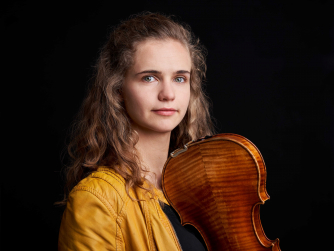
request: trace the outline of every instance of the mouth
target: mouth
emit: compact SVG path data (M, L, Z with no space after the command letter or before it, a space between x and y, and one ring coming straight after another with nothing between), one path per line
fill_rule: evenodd
M169 116L175 114L173 113L177 112L177 110L173 108L162 108L158 109L152 110L154 113L165 116Z

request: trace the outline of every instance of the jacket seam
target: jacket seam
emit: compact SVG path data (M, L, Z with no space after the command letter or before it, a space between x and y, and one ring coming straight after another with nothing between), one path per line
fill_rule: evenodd
M103 173L108 175L109 176L110 176L116 180L123 185L125 184L124 177L123 179L122 175L120 179L119 175L115 174L113 169L109 170L109 169L106 170L105 168L101 168L101 170L97 170L96 174L97 173Z
M117 187L116 187L110 182L106 179L102 177L95 177L97 176L93 177L93 178L102 180L109 184L109 185L113 187L119 196L123 203L125 202L123 197L120 193L118 188L117 190Z
M123 239L123 235L122 230L119 224L116 224L116 251L121 250L122 250L122 243L124 243Z
M81 186L77 186L73 191L73 192L78 191L85 191L89 192L99 199L106 207L108 210L111 216L112 216L116 223L116 235L115 239L116 243L116 250L121 250L122 244L123 243L124 243L122 231L121 227L119 223L120 222L122 222L117 219L121 218L117 214L112 206L108 201L102 194L90 187Z
M177 245L179 249L180 250L182 251L182 248L178 238L175 231L174 226L173 228L172 224L168 218L168 217L163 211L159 203L159 202L155 203L154 204L156 209L158 213L158 215L166 229L168 229L170 234L171 234L174 240L174 241Z
M77 186L73 191L73 192L78 191L85 191L89 192L99 199L106 207L108 210L110 214L115 220L117 223L116 218L117 220L117 214L112 206L104 196L92 188L90 187L81 186Z
M148 235L150 250L155 251L157 251L156 250L153 237L152 228L151 220L148 206L146 201L142 201L145 215L146 224L147 224Z
M117 175L115 175L109 171L100 170L102 171L98 171L98 173L103 173L109 176L110 176L122 185L126 184L125 183L124 180L120 179Z

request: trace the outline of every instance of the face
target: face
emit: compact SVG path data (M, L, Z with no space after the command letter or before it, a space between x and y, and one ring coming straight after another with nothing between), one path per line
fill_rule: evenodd
M139 43L136 48L133 65L127 72L122 88L122 94L127 112L132 120L132 124L135 130L139 133L169 133L181 122L184 117L188 107L190 96L190 82L191 60L188 49L179 42L174 40L155 40L151 39Z

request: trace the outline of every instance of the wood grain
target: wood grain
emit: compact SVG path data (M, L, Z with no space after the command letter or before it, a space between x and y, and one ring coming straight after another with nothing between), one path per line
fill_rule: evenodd
M220 134L205 140L189 144L187 151L167 160L163 170L162 185L164 193L168 201L176 210L180 216L182 224L190 224L198 229L206 243L208 250L224 250L229 251L248 250L253 251L270 250L279 251L279 240L271 241L265 236L260 219L260 207L269 197L266 191L266 168L261 154L254 144L242 136L234 134Z

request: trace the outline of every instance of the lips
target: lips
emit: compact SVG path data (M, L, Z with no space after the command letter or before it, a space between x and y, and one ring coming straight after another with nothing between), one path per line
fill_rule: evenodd
M162 108L158 109L152 110L154 113L165 116L169 116L175 114L173 113L177 112L177 110L173 108Z

